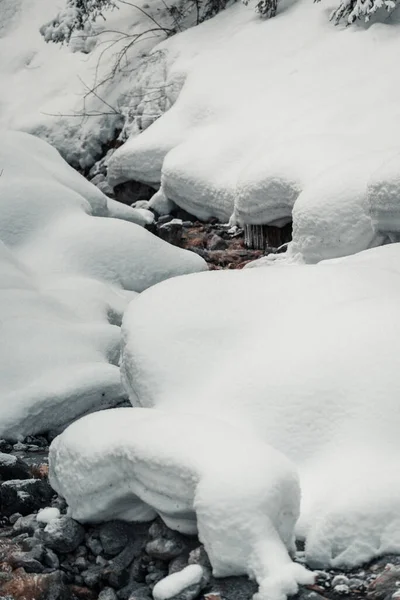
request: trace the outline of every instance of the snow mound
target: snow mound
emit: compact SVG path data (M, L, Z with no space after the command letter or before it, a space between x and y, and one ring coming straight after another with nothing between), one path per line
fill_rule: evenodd
M187 414L166 413L155 409L119 408L88 416L74 423L52 443L50 453L50 483L67 500L70 515L79 521L93 522L116 518L128 520L150 520L157 512L168 526L187 534L198 533L209 555L215 577L247 573L260 584L259 600L277 600L287 593L296 593L299 583L312 583L315 577L304 568L292 563L288 553L294 549L294 527L299 514L300 492L296 470L284 456L260 440L213 418ZM162 582L154 596L161 599L170 597L171 586L189 585L184 573L173 575L173 580Z
M138 225L121 219L106 218L115 214L104 195L65 163L58 153L44 142L25 133L3 132L0 156L0 308L2 327L0 350L0 394L1 400L0 435L15 438L63 426L78 416L99 408L115 405L127 396L121 385L118 365L120 352L120 324L127 303L144 289L168 277L205 269L205 263L196 255L168 245ZM144 217L132 208L124 207L124 218L140 221Z
M294 230L289 255L310 262L357 252L384 242L392 231L392 215L398 223L400 184L395 166L400 158L400 122L398 118L400 99L396 58L400 50L399 21L394 12L384 23L355 24L351 27L335 27L329 22L325 3L313 4L306 0L281 0L276 18L262 21L247 7L237 3L211 20L158 45L155 50L165 53L165 87L179 81L177 100L169 110L139 136L136 132L112 157L109 164L109 177L112 185L132 179L159 185L166 197L200 218L216 217L234 223L283 225L293 218Z
M233 272L211 272L168 281L146 292L124 313L122 375L134 406L155 407L170 414L187 413L229 423L269 444L295 462L300 472L302 507L297 533L306 539L306 557L311 566L350 567L386 553L400 552L400 522L398 514L400 483L394 476L399 449L398 363L400 327L397 316L400 293L400 244L393 244L365 251L351 257L322 262L317 265L290 265ZM154 321L151 333L144 325L151 315ZM162 318L168 306L168 320Z

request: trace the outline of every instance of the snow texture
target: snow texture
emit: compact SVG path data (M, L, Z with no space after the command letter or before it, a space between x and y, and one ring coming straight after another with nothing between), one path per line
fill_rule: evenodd
M294 463L298 469L301 486L301 509L295 532L304 539L307 564L313 568L349 568L385 554L400 552L400 481L396 476L399 451L399 354L400 244L392 244L313 265L277 263L272 267L237 271L216 271L172 279L149 289L127 308L123 321L122 377L134 408L97 413L75 423L53 442L50 453L50 479L56 490L67 499L73 518L88 522L119 518L130 520L150 519L157 512L168 526L188 534L197 529L210 557L216 577L246 572L261 584L257 600L283 598L310 576L288 561L300 498Z
M167 413L155 409L135 408L118 408L88 416L74 423L52 443L50 451L50 481L53 488L67 500L70 516L80 521L93 522L117 518L136 521L153 519L157 512L168 526L185 534L193 534L197 531L208 553L216 577L246 573L256 579L260 586L259 600L277 600L297 591L299 583L313 583L314 575L300 565L292 563L287 550L294 551L294 527L299 514L300 492L296 469L284 456L260 440L235 427L209 417L187 414ZM189 583L184 573L161 585L157 598L167 598L172 586Z
M153 596L154 600L169 600L174 597L177 596L188 587L198 585L201 581L203 577L203 568L199 565L189 565L180 571L164 578L155 585L153 591Z
M59 509L52 507L48 507L39 511L37 515L37 519L36 519L38 522L48 524L52 521L56 519L59 519L61 515Z
M395 76L400 45L398 8L384 22L367 25L358 23L349 28L334 26L329 22L325 3L314 4L306 0L281 0L276 18L261 21L250 8L237 3L211 20L158 45L154 52L164 54L165 87L173 90L174 105L140 135L136 133L110 158L109 178L112 185L131 179L161 185L160 198L172 201L202 219L213 217L233 223L284 225L293 218L294 230L288 258L308 262L354 253L398 238L400 180L398 174L400 155L400 86Z
M90 31L76 32L69 46L46 42L39 32L40 28L65 8L66 0L1 0L0 56L8 58L0 64L0 126L34 133L54 145L70 163L83 168L90 167L96 159L101 157L103 145L115 139L123 125L131 132L140 130L152 123L168 105L168 94L163 90L156 66L157 57L152 57L149 62L154 66L151 78L146 72L141 79L142 65L148 53L165 35L142 11L148 12L163 27L171 26L171 16L162 0L151 0L151 6L144 0L138 0L134 6L117 1L118 8L104 13L108 20L98 19ZM112 76L118 57L135 34L138 38L125 55L119 70ZM142 89L144 84L153 86L149 91ZM148 36L143 34L150 29Z
M0 355L0 435L9 438L17 438L65 425L77 417L93 410L114 405L127 397L120 383L119 367L120 345L120 325L125 307L139 292L168 277L205 269L205 263L196 255L171 246L154 236L138 225L121 219L107 218L115 214L114 207L101 192L65 163L56 150L44 142L25 133L2 132L0 163L0 312L2 317ZM129 207L123 207L128 220L142 220L142 214Z

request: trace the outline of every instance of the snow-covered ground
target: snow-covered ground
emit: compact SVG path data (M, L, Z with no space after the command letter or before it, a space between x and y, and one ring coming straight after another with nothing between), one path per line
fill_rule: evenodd
M296 502L293 468L284 464L282 454L298 468L302 499L297 535L306 540L306 558L310 567L352 567L386 553L400 552L400 482L396 472L399 453L399 354L400 244L393 244L345 258L313 264L197 274L172 279L147 290L130 304L123 319L122 375L132 403L137 408L117 409L107 415L92 415L70 427L51 447L52 483L67 498L73 516L86 522L100 519L149 517L148 507L155 509L170 526L191 533L196 515L199 533L208 550L216 573L230 571L254 575L254 548L271 547L265 554L260 550L257 579L267 591L260 599L275 597L264 578L271 569L268 556L281 557L280 543L291 546L286 532L291 531L296 508L282 505L282 498ZM288 581L282 575L280 592L288 593ZM235 553L239 543L235 535L240 535L240 560ZM246 539L250 546L242 552Z
M248 7L237 4L201 26L178 35L156 47L166 52L166 85L179 82L180 94L171 109L139 136L133 136L110 160L109 176L112 183L135 179L161 185L163 194L200 218L215 216L222 220L236 220L250 224L284 224L293 217L294 229L290 254L309 262L356 252L382 243L399 230L399 186L398 169L400 158L400 87L396 75L400 41L397 11L383 15L385 22L334 27L327 17L335 3L325 1L316 4L306 0L281 0L276 18L262 22ZM391 200L390 219L382 219L381 206ZM159 194L152 202L159 202Z
M120 341L120 325L126 304L141 291L165 278L204 269L206 265L199 256L172 246L155 237L134 221L144 224L148 218L147 212L123 207L122 215L118 204L109 200L96 188L65 163L56 151L44 142L25 133L8 133L2 132L0 152L0 301L1 311L0 378L0 436L15 438L64 426L73 419L90 411L114 405L126 397L120 381L119 367Z

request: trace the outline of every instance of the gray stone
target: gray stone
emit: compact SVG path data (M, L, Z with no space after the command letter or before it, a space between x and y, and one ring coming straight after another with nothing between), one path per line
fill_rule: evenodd
M74 551L81 543L84 540L85 534L84 528L76 521L66 516L52 521L47 525L43 531L43 540L46 546L57 552L66 553Z
M75 566L80 570L78 571L83 571L87 569L89 565L88 566L88 562L85 557L81 556L75 559Z
M23 568L26 573L41 573L44 568L42 564L37 560L28 552L16 552L9 557L8 561L12 565L14 569Z
M117 600L117 596L116 593L113 588L109 587L105 587L100 593L98 597L98 600Z
M218 235L217 234L213 234L209 239L207 243L208 250L213 251L221 250L225 250L228 246L228 243L222 238Z
M146 551L149 556L165 561L169 561L183 553L187 547L183 543L179 538L170 539L162 538L157 538L152 540L146 544Z
M218 579L212 578L210 583L207 589L214 590L220 594L222 598L229 598L229 600L251 600L258 589L258 585L254 581L250 581L247 577L241 576L243 577L230 577Z
M98 539L92 535L89 535L86 539L86 544L89 549L95 556L99 555L103 551L103 547L99 539Z
M9 517L9 522L12 526L13 525L23 516L19 513L15 513Z
M172 574L180 571L188 565L188 556L187 552L185 552L171 561L169 564L168 569L168 574Z
M93 566L81 573L85 585L91 588L96 587L100 582L102 578L102 568L98 566Z
M141 200L148 200L155 194L156 190L152 187L146 184L136 181L131 180L120 184L116 185L113 190L116 200L125 204L131 205L131 204Z
M189 554L188 564L197 564L207 569L211 569L211 564L203 545L201 545L194 549Z
M36 515L32 514L31 515L23 516L17 519L13 526L13 530L17 533L24 533L33 534L40 526L36 519Z
M127 523L120 521L111 521L101 526L99 530L99 536L102 547L107 555L114 556L120 553L127 545L133 528Z
M19 480L11 480L3 482L0 487L0 511L2 515L9 516L17 512L23 515L28 515L41 508L48 506L54 493L48 482L40 479L29 479Z
M50 548L47 548L44 555L43 562L46 566L52 569L58 569L60 564L58 557Z

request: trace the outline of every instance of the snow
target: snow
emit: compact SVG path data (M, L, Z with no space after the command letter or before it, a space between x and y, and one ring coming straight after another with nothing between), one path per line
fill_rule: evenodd
M203 575L203 568L199 565L189 565L180 571L172 574L158 582L154 587L153 592L153 596L154 600L168 600L179 594L188 587L197 585L201 582Z
M157 512L169 527L190 535L197 530L212 563L214 575L218 577L246 573L257 580L264 591L259 600L279 598L281 593L295 593L299 582L313 582L314 576L302 567L291 562L288 552L293 550L293 529L299 513L300 493L296 470L284 456L260 440L235 427L208 416L168 413L156 409L136 408L118 408L85 417L70 426L51 445L49 461L51 486L68 502L70 516L82 522L95 522L117 518L130 521L151 520ZM161 588L160 597L171 589L166 583ZM173 585L184 582L176 577Z
M149 233L142 227L126 220L111 218L108 200L102 193L66 164L56 151L44 142L25 133L2 132L0 159L2 174L0 178L0 312L1 316L0 385L1 406L0 435L14 439L64 426L77 417L90 411L118 404L127 396L121 385L118 363L120 352L120 325L125 307L139 292L165 278L207 268L204 261L196 255L171 246ZM147 219L132 208L124 207L127 220Z
M47 507L43 509L42 509L38 512L36 520L41 523L49 524L52 521L60 518L60 513L59 509L52 507Z
M142 83L157 85L157 75L141 77L141 65L148 52L165 36L141 10L148 12L163 26L170 27L171 19L162 0L152 0L150 8L145 0L137 0L136 7L117 1L118 9L104 12L108 20L99 19L94 25L91 36L89 31L75 33L69 46L47 43L38 30L65 8L66 0L1 0L0 55L7 58L0 65L0 126L34 133L53 144L69 162L84 168L90 167L101 154L103 145L113 140L124 124L130 131L150 124L164 109L167 98L162 89L142 91ZM135 34L140 37L131 47L115 76L110 78L119 54ZM154 65L158 61L153 57L150 61ZM97 95L89 93L94 88ZM148 36L143 33L150 28Z
M112 155L109 164L109 179L112 185L131 179L162 186L157 199L170 200L203 220L213 216L225 222L282 225L293 218L294 230L288 258L311 262L356 252L388 241L388 234L399 221L400 181L398 177L400 122L400 87L395 76L400 46L398 8L389 15L383 11L384 22L368 24L356 22L352 27L335 26L327 19L333 4L281 0L275 19L260 20L250 7L237 3L211 20L159 44L154 51L164 53L164 84L175 89L172 107L139 136L136 131L127 142Z

